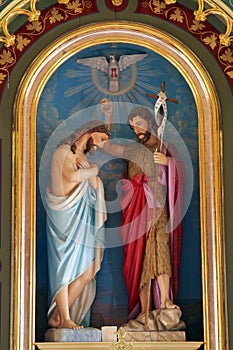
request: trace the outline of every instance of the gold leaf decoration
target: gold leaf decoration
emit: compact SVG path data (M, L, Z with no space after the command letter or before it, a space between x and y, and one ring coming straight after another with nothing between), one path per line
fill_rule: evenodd
M227 71L227 75L232 79L233 79L233 70L228 72Z
M23 49L32 41L28 39L29 38L24 37L21 35L17 35L16 38L16 46L19 51L23 51Z
M151 9L154 13L159 13L163 11L165 8L166 10L166 5L165 3L160 1L161 0L152 0L154 1L150 2L149 7L150 5Z
M233 63L233 53L231 49L230 51L230 48L227 49L223 52L225 53L220 56L220 57L223 61L231 63Z
M5 49L4 49L2 53L1 55L0 53L0 63L2 66L7 65L13 63L14 59L10 51Z
M190 27L191 31L201 31L205 28L205 24L195 19L194 18L193 23Z
M54 23L62 21L64 18L58 11L56 8L53 8L51 11L51 16L49 18L50 23Z
M176 21L182 23L184 19L184 15L183 17L181 10L178 8L176 8L173 14L170 15L170 19L174 21Z
M7 76L6 74L0 73L0 84L3 84Z
M211 34L211 35L204 38L203 41L205 44L210 46L213 51L215 49L217 45L217 41L218 39L215 33Z
M201 0L198 1L199 7L197 11L193 11L179 4L168 6L168 2L165 0L139 0L138 11L140 13L152 14L153 15L172 21L191 34L199 38L200 41L211 51L218 62L231 86L233 87L232 72L233 49L230 45L233 40L232 31L232 26L233 22L231 17L227 13L223 13L223 10L215 4L215 6L212 2ZM223 18L227 28L224 34L220 33L208 22L204 22L210 14ZM209 9L205 11L204 7L205 3L209 5Z
M39 32L37 33L41 32L42 28L42 22L40 21L35 21L27 25L27 30L33 32Z
M81 1L77 0L75 0L73 1L69 3L68 2L67 9L72 10L76 13L82 13L82 5Z

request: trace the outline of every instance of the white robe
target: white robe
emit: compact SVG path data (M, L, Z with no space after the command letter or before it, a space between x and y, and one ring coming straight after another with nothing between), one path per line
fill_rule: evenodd
M48 313L49 317L55 306L54 298L59 291L65 286L70 284L86 271L94 260L95 266L95 274L100 268L103 255L104 241L104 229L103 225L107 218L106 213L103 185L99 177L97 190L94 190L87 180L82 182L71 195L63 197L57 197L50 193L48 189L46 193L47 213L47 238L48 260L49 282L49 302L50 308ZM96 292L96 283L94 278L90 283L88 283L77 300L73 304L71 310L71 317L78 325L82 322L87 314L93 302Z

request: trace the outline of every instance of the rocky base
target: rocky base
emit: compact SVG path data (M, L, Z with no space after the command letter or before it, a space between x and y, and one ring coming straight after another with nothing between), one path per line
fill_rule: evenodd
M127 331L125 337L125 341L128 342L151 342L155 341L162 342L179 342L186 341L185 331Z

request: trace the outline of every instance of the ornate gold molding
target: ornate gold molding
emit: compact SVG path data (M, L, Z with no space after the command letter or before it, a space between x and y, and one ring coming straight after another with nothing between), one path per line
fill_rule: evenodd
M36 8L36 4L37 0L22 1L14 7L10 6L7 6L6 9L9 7L9 10L3 18L0 17L0 27L3 33L0 37L0 42L3 42L6 47L14 46L15 42L15 35L10 33L8 29L9 22L15 17L19 15L26 15L30 22L39 20L40 12ZM223 19L226 25L226 29L225 33L219 34L220 43L225 46L229 46L233 40L233 34L231 37L233 21L233 17L229 13L225 11L223 7L217 4L212 0L197 0L198 4L198 9L194 11L194 15L197 21L206 21L207 17L212 14L212 15L219 16ZM115 6L120 6L123 2L123 0L112 0L112 4ZM176 3L178 0L164 0L167 6ZM58 3L67 5L71 0L57 0ZM30 10L23 8L29 3L30 5ZM208 7L206 10L205 8L206 3Z
M226 26L226 30L224 34L219 34L220 43L225 46L229 46L231 42L232 40L233 42L233 36L231 36L233 20L223 9L212 1L210 0L197 0L199 5L198 10L194 11L194 15L197 21L206 21L207 17L212 14L215 15L222 17L224 19ZM209 7L208 9L204 9L205 5L205 3L210 6Z
M199 21L206 21L208 15L212 15L211 14L222 17L224 19L226 26L226 30L224 34L220 34L219 36L220 44L226 46L230 46L231 41L233 41L233 36L230 36L232 31L233 18L225 11L223 7L210 0L197 0L198 4L198 10L194 11L194 15L196 20ZM174 4L178 1L176 0L164 0L166 4L167 5ZM205 10L204 9L205 3L210 6L210 8Z
M36 21L39 19L40 13L41 12L36 9L36 4L37 0L30 0L30 10L25 9L18 6L15 7L7 13L4 17L0 22L0 28L1 28L4 35L0 37L0 42L3 42L6 47L9 47L15 44L15 35L10 33L8 29L8 26L13 17L15 17L19 15L25 15L27 16L29 21L31 22ZM27 2L28 4L28 1L24 1L21 6L26 5Z
M109 342L85 342L81 343L73 342L68 343L64 342L51 342L35 343L36 348L40 350L168 350L166 349L175 350L198 350L203 343L199 341L200 342L192 342L184 341L182 342L143 342L125 343L123 348L121 343L116 343L113 345ZM110 346L116 346L113 348Z
M118 341L116 342L114 342L110 345L109 350L133 350L133 345L130 343L126 343L125 340L126 332L123 327L120 327L120 328L117 333L117 337Z
M122 5L123 1L124 0L111 0L113 5L115 6L119 6Z
M176 3L176 0L165 0L165 3L168 5Z
M70 0L58 0L58 3L61 4L68 4Z

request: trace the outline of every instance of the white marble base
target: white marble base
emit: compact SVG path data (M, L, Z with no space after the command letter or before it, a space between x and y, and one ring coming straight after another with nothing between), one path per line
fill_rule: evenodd
M60 328L57 329L53 328L55 329L50 329L46 331L45 336L45 341L48 342L101 342L102 338L102 332L98 329L94 328L72 329Z

